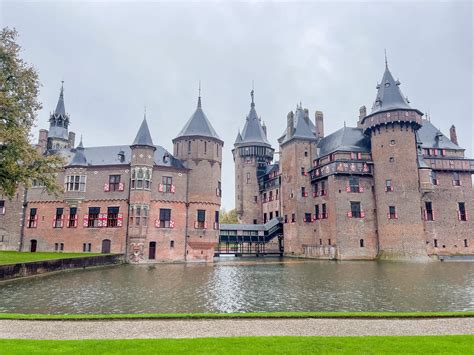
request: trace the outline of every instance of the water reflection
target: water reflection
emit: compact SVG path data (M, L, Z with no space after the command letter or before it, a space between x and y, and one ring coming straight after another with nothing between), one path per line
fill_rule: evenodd
M39 313L132 313L278 311L421 311L474 310L474 263L437 263L421 264L378 262L333 262L278 258L258 259L238 259L222 258L214 264L172 264L135 266L127 265L106 268L72 272L14 281L0 284L0 312Z

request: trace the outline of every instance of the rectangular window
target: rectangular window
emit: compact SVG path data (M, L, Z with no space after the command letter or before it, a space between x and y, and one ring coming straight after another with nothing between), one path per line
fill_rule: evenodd
M160 209L160 228L170 228L171 216L171 209Z
M458 211L458 219L461 221L467 221L467 215L465 207L465 203L463 202L459 202L458 205L459 210Z
M307 197L307 191L306 193L305 187L301 187L301 193L302 197Z
M63 226L64 219L63 218L63 213L64 209L62 208L57 208L56 211L55 217L53 223L53 228L62 228Z
M30 213L28 219L28 228L36 228L37 226L37 222L38 218L37 213L37 208L30 208Z
M464 247L468 247L468 240L466 239L464 239Z
M258 201L258 197L256 196L254 196L254 203L257 203Z
M452 176L452 182L453 186L461 186L461 182L460 177L458 172L454 172Z
M197 228L202 229L206 228L206 211L204 210L197 210Z
M391 179L387 179L385 183L385 191L389 192L392 191L393 191L392 182L392 180Z
M273 218L273 212L269 212L269 220L272 220Z
M249 184L251 183L250 174L251 173L247 172L246 177L246 183Z
M216 195L219 197L223 196L222 195L221 181L218 181L218 187L217 185Z
M438 245L438 240L436 239L434 239L434 247L436 247L437 249Z
M0 200L0 215L4 215L5 213L5 200Z
M207 142L204 142L204 154L207 154Z
M163 192L174 192L172 186L172 177L167 176L163 176L162 179Z
M352 201L350 202L351 210L349 214L349 217L354 218L361 218L361 211L360 202L352 202Z
M315 214L314 218L315 220L319 220L320 218L320 216L319 205L315 205Z
M284 215L284 223L288 223L288 216L286 215Z
M267 201L267 195L265 192L263 195L263 202L266 203Z
M64 243L60 243L60 251L64 251Z
M108 207L107 220L107 227L117 227L118 223L118 221L119 207Z
M121 176L122 175L109 175L109 191L119 191L121 186L120 182Z
M306 175L307 175L305 171L305 168L303 167L301 167L301 175L305 176Z
M270 191L269 194L269 201L273 201L273 191Z
M267 213L264 213L263 216L263 223L267 223Z
M424 216L426 221L433 221L434 219L434 215L432 207L432 202L425 202L425 216Z
M142 209L141 206L136 206L135 209L135 225L138 226L140 225L141 221L141 213Z
M59 250L59 243L55 243L55 247L54 250L57 251Z
M311 213L305 213L305 215L304 222L308 223L312 221L311 217Z
M170 248L174 248L174 240L171 240L170 243Z
M322 204L322 214L321 219L327 219L328 217L327 213L327 209L326 204Z
M65 181L65 190L68 191L76 191L83 192L85 191L86 177L87 176L81 175L72 175L70 176L66 176Z
M188 154L191 154L191 141L188 141Z
M349 192L357 193L360 192L359 183L359 179L360 178L351 176L349 179L349 184L348 189L349 187Z
M77 208L75 207L71 207L68 221L68 226L69 228L73 228L77 227L78 216L77 213Z
M438 185L439 183L437 173L435 171L431 171L430 175L432 184L434 185Z
M292 223L296 222L296 218L295 213L292 213L291 223L292 221Z
M315 183L313 186L313 197L317 197L318 195L318 183Z
M279 216L279 211L275 211L275 217L278 218Z
M91 243L83 243L83 252L91 252Z
M395 206L389 206L388 220L389 219L398 219L398 216L397 215Z
M322 196L326 195L325 185L325 181L321 181L320 195Z
M91 207L89 208L88 221L88 227L93 228L95 228L99 226L99 221L100 207Z

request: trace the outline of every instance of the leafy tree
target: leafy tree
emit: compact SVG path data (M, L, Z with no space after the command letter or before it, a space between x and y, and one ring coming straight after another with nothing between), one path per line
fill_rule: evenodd
M39 82L38 75L35 68L27 64L20 56L21 47L16 41L18 34L15 29L3 28L0 34L0 191L9 198L13 197L19 185L30 186L33 179L44 186L49 193L56 193L60 190L56 182L56 174L64 164L63 160L57 156L43 156L30 141L30 133L36 119L36 113L42 106L38 100Z
M221 209L220 216L220 223L225 224L237 224L238 222L237 214L235 209L229 210L231 211L226 212L225 209Z

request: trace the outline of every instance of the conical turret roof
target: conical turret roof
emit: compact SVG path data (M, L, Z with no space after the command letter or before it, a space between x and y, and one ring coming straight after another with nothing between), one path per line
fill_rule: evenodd
M58 101L56 108L54 112L55 115L61 115L65 116L66 113L65 108L64 99L64 95L63 82L62 84Z
M185 137L191 137L195 136L212 138L222 142L222 141L212 126L210 122L202 109L201 97L199 96L196 110L179 133L175 139Z
M254 92L252 89L251 94L251 98L252 98L250 111L246 119L246 122L241 135L241 141L235 143L244 144L251 144L260 145L271 146L262 127L260 120L255 109L254 96Z
M377 95L374 103L372 109L371 114L393 110L400 109L405 109L412 110L407 99L402 93L399 87L400 83L399 81L394 79L389 69L387 63L384 72L381 83L377 85Z
M84 149L82 141L82 136L79 144L76 149L76 151L70 163L69 162L69 166L87 166L87 160L84 154Z
M140 127L134 140L132 144L132 146L138 145L143 146L149 146L155 148L151 136L148 126L147 121L145 116Z

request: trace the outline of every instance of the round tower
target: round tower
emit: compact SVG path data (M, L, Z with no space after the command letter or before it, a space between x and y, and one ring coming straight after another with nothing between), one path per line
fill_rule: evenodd
M187 185L187 200L186 211L187 215L186 248L186 261L201 261L212 262L214 254L214 249L218 242L219 218L222 191L221 182L222 150L224 142L219 137L202 109L201 96L199 95L196 110L181 131L173 141L175 157L183 161L185 167L189 169Z
M145 260L145 250L148 228L153 228L149 219L150 212L151 190L153 175L155 145L153 143L146 119L145 116L131 147L130 179L129 216L129 222L128 259L132 262L138 263Z
M374 165L374 190L375 194L379 244L379 257L386 259L427 258L423 225L420 215L421 201L419 183L416 133L422 124L422 114L419 110L411 108L408 101L403 95L399 87L400 82L394 79L387 65L381 82L377 87L378 92L371 113L361 119L360 125L371 138L372 154Z
M258 178L265 174L267 165L271 163L273 159L274 150L267 139L266 131L263 127L255 109L254 96L254 92L252 89L251 94L251 106L242 134L239 131L232 151L234 159L235 169L235 207L239 223L248 224L263 223L262 211L259 190Z

